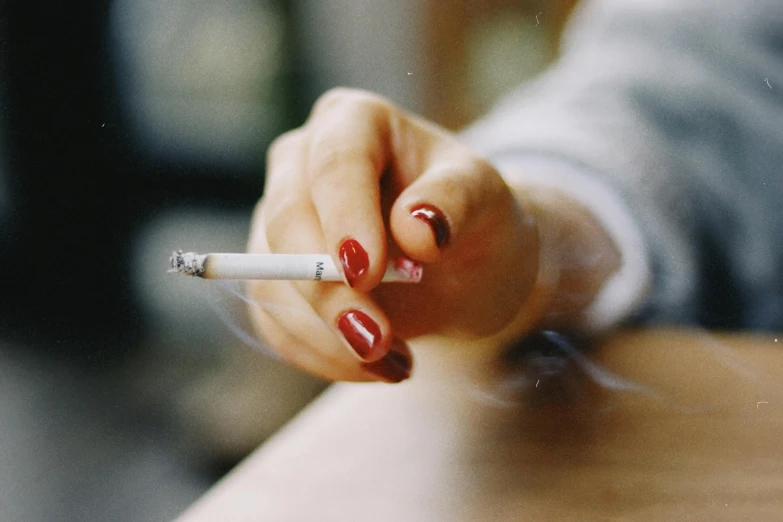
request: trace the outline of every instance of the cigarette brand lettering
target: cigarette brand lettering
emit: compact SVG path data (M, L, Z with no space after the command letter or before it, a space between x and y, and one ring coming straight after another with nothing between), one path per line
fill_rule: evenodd
M319 281L322 279L323 269L324 271L324 266L323 262L316 262L316 271L314 280Z

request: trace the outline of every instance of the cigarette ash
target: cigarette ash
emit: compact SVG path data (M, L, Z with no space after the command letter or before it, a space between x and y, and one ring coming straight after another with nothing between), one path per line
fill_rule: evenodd
M190 252L185 253L181 250L177 250L170 258L170 267L168 271L170 273L181 273L193 276L202 276L206 269L205 262L206 256Z

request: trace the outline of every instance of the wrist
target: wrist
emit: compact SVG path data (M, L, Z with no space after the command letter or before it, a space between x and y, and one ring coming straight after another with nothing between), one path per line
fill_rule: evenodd
M616 194L596 179L561 161L548 158L514 158L494 162L526 211L534 215L538 223L542 278L554 285L551 299L541 319L542 326L554 328L575 328L587 332L606 329L630 315L646 296L649 277L649 270L644 242L630 212Z
M540 256L540 284L550 287L551 296L541 319L541 327L554 328L582 328L587 311L605 285L621 269L622 259L620 251L595 217L577 201L554 189L534 186L511 187L526 210L534 215L538 225Z

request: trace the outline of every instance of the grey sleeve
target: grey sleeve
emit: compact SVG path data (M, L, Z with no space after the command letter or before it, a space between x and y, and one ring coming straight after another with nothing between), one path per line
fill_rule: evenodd
M607 183L626 201L647 241L654 273L653 291L643 313L648 320L738 328L783 329L783 159L783 0L598 0L582 2L564 36L562 56L544 74L503 99L491 113L464 131L463 138L491 160L510 154L546 155L567 161Z

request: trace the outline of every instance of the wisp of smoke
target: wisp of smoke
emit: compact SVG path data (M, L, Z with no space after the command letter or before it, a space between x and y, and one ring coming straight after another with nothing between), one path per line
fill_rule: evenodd
M522 342L511 351L514 360L509 373L483 389L473 389L472 393L477 400L498 407L518 407L529 398L529 394L541 382L561 377L567 370L575 368L588 380L603 389L615 392L636 394L661 403L682 413L700 413L712 410L720 406L721 397L716 397L714 402L699 404L686 404L673 395L624 377L607 369L589 357L589 351L573 343L566 335L553 331L541 331L532 335L537 339L532 343ZM739 357L735 350L708 331L693 329L689 333L694 336L692 347L705 350L710 359L739 377L752 383L757 389L770 391L779 387L771 376L753 368Z
M476 400L498 407L518 407L525 399L525 394L538 386L539 382L556 377L573 366L587 379L601 388L612 392L636 394L662 403L680 412L691 413L703 412L713 408L713 404L686 405L671 395L613 372L591 359L588 352L561 333L545 329L533 335L539 336L538 347L542 340L548 347L543 352L537 348L525 352L524 346L516 349L516 365L518 369L479 389L469 382L470 392ZM261 302L250 299L240 281L222 281L218 284L220 296L212 295L205 297L216 315L235 337L251 348L276 359L281 359L274 350L261 340L246 318L238 315L243 310L259 307L267 311L300 315L303 322L313 321L311 316L297 309L272 302ZM775 383L771 376L763 374L742 361L735 351L710 332L702 330L690 330L698 335L695 340L700 348L707 351L711 359L730 371L762 387L775 388Z

